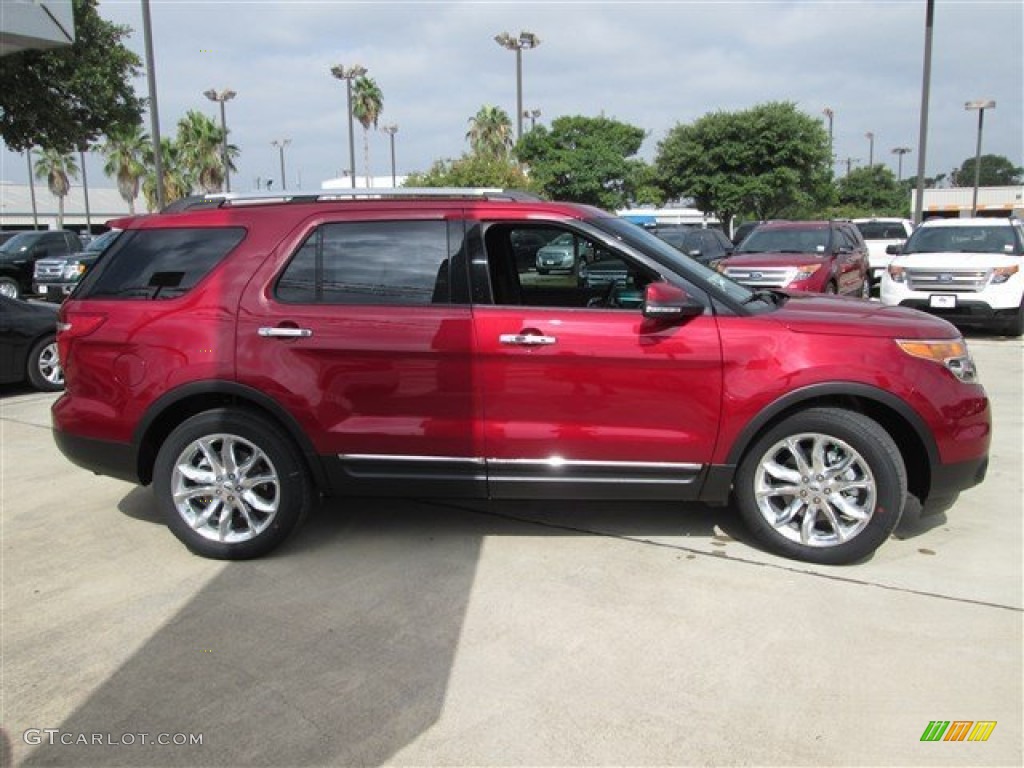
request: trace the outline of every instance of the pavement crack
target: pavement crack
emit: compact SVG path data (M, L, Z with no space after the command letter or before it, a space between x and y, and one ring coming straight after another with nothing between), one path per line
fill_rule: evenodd
M713 560L727 560L731 562L830 581L962 604L1008 611L1015 613L1024 613L1024 608L991 601L947 595L932 591L892 585L849 576L814 571L789 562L777 563L767 563L740 556L726 555L721 550L710 552L684 545L558 523L548 522L512 514L480 509L455 503L424 499L423 504L462 511L477 515L526 524L548 529L612 539L682 552Z

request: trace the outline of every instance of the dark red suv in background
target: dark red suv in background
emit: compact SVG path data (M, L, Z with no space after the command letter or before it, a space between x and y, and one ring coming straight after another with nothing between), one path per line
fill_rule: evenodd
M732 279L751 288L838 294L867 298L870 294L870 276L867 245L856 226L849 222L837 221L772 221L762 223L746 237L730 257L719 262L718 269Z
M518 498L699 500L717 505L733 499L758 540L779 554L824 563L854 562L875 550L895 528L909 492L926 503L949 498L984 479L990 435L989 404L961 335L949 323L914 311L850 299L748 289L707 268L632 223L587 206L547 202L514 193L414 190L294 196L264 200L230 196L183 203L184 210L111 222L124 231L61 309L58 337L67 390L52 408L55 440L71 461L97 472L153 486L172 532L196 553L219 558L246 558L268 552L287 536L319 494ZM572 276L542 275L518 251L523 242L548 242L568 233L596 254L623 263L623 279L593 286Z

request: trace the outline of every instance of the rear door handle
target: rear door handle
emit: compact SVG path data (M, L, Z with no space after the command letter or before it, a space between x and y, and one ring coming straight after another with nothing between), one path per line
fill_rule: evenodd
M276 338L304 338L311 337L314 332L310 329L291 327L259 327L258 332L259 337Z
M557 337L534 334L503 334L499 336L499 342L504 345L527 346L537 346L552 345L556 343Z

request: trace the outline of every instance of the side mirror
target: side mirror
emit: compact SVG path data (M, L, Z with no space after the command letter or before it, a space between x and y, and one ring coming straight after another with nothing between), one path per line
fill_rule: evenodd
M671 322L703 314L704 306L699 302L691 298L682 288L663 282L656 282L648 285L645 290L642 308L642 315L647 319Z
M897 244L891 244L887 246L885 251L887 255L900 255L902 250L902 246Z

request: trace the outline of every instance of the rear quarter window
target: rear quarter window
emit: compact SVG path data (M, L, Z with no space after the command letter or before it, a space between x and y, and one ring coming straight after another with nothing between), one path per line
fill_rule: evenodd
M108 299L170 299L185 294L213 269L245 236L244 228L174 228L125 231L104 255L97 267L86 275L77 293L77 298Z

